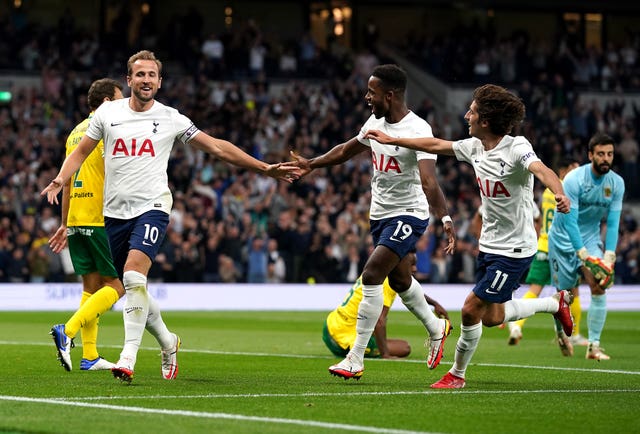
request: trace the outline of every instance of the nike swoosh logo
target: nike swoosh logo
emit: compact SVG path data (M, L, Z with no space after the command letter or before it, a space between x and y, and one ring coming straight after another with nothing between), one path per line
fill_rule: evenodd
M397 242L401 242L401 240L399 240L394 237L393 237L388 238L392 241Z
M113 122L110 124L113 128L113 126L117 126L122 124L122 122L119 122L115 123Z
M142 244L146 246L151 246L154 245L146 241L142 241Z
M486 289L485 292L489 294L499 294L499 292L497 291L493 291L489 289Z

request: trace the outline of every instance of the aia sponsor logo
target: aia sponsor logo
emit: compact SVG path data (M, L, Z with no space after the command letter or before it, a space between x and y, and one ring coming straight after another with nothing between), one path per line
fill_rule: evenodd
M149 139L145 139L139 144L136 138L132 139L130 143L125 142L123 138L118 138L115 142L112 153L112 156L116 157L129 156L142 156L146 154L151 157L155 157L155 152L153 142Z
M490 197L494 198L500 196L507 197L511 197L511 195L506 187L502 182L498 181L493 182L489 179L483 180L478 177L477 181L481 194L486 197Z
M394 156L387 156L384 154L376 155L376 153L372 151L372 162L375 169L382 172L388 172L392 171L398 173L402 173L399 163Z

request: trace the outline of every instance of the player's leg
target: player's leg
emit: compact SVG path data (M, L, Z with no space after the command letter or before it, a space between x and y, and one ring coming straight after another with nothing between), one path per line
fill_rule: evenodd
M529 299L538 298L544 286L550 284L550 270L547 252L538 251L530 267L524 282L530 285L528 291L523 295L522 299ZM510 334L508 344L511 345L516 345L522 337L522 331L526 318L516 321L508 322Z
M362 290L363 296L359 306L356 324L356 337L352 347L343 361L329 368L330 374L346 378L354 378L358 379L362 376L364 369L364 355L383 307L383 281L399 261L399 257L384 245L377 245L365 264L362 275Z
M99 357L97 349L98 319L99 313L91 313L87 314L88 301L92 298L102 285L102 279L98 272L94 272L82 276L83 284L84 289L80 307L69 320L65 325L66 330L76 330L81 329L82 353L83 359L93 360Z
M580 296L579 295L579 288L577 287L572 291L573 297L573 301L570 307L572 316L574 321L574 330L570 340L573 345L587 346L588 341L581 333L580 325L582 313Z
M84 243L87 253L91 258L94 271L83 276L84 287L90 295L67 323L67 328L76 330L81 327L82 331L83 357L81 363L81 369L88 370L110 369L112 364L100 359L97 347L97 341L99 317L111 308L118 299L124 295L124 288L118 277L111 255L106 233L104 227L93 227L85 229Z
M523 336L522 329L527 318L522 319L508 322L509 332L510 332L508 344L511 345L517 345ZM522 299L534 299L538 297L543 287L538 284L531 284L529 290L523 295Z
M546 312L556 314L561 311L568 313L568 305L565 300L561 303L557 295L550 297L531 299L511 299L511 294L519 285L520 279L531 262L532 258L513 258L497 255L484 254L479 257L479 269L485 270L481 279L474 288L474 292L480 299L497 305L488 310L482 319L485 326L494 326L509 321L513 321L529 317L538 312Z
M462 310L462 324L460 328L460 335L457 341L453 366L441 379L430 386L431 388L440 389L454 389L463 388L465 384L466 370L476 350L482 334L482 318L488 305L475 294L472 291L465 300Z
M145 328L149 310L149 297L146 286L147 282L146 274L134 269L129 269L124 272L123 281L126 293L125 302L123 308L123 317L125 333L124 345L120 355L120 361L116 364L132 371L135 364L139 348ZM139 257L142 253L134 249L129 256Z
M149 304L149 309L146 326L146 329L155 337L161 348L161 370L164 379L175 379L178 373L177 353L181 344L181 340L176 334L169 331L163 320L158 303L151 294L148 294Z
M415 244L426 228L426 221L404 216L402 222L395 220L391 226L396 232L402 223L403 232L412 234L401 243L397 243L395 235L388 238L382 237L381 242L393 250L398 257L402 258L395 268L389 273L389 284L399 295L403 303L421 322L429 334L427 364L430 370L436 368L440 362L444 349L444 344L452 329L450 320L437 317L425 299L424 292L420 284L412 275L415 262Z
M585 282L589 285L591 292L591 302L589 307L587 316L588 336L588 343L586 355L586 359L591 359L599 361L604 360L609 360L610 358L599 345L607 314L606 293L599 285L589 270L583 267L583 274L585 278Z
M549 243L549 255L552 274L552 283L558 291L563 290L569 290L572 294L577 293L581 270L581 262L575 253L572 249L562 250L552 242ZM574 352L573 345L571 338L575 332L575 326L572 334L568 334L560 324L556 320L556 339L561 352L565 356L572 356ZM571 305L570 313L573 319L573 323L576 324L576 319L572 316L576 308L572 306L580 303L574 299Z
M391 287L398 293L403 303L407 308L423 324L429 335L427 343L428 351L427 364L430 369L434 369L439 363L442 357L445 342L451 331L451 324L449 320L438 318L433 311L425 299L424 292L420 284L412 275L413 264L415 263L415 256L413 252L408 252L389 275L389 282Z

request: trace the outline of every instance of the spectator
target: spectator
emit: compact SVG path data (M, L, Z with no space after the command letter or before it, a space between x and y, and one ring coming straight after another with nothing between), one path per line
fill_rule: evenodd
M286 276L286 265L278 249L278 245L276 239L270 238L267 244L268 255L267 276L266 282L271 283L284 283Z
M249 238L248 245L247 276L247 283L264 283L267 281L269 256L265 239L259 237Z

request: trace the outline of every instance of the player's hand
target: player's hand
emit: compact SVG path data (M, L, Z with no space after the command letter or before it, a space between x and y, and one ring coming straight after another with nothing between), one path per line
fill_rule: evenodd
M448 320L450 319L447 311L443 306L438 303L434 303L433 305L435 314L440 318L445 318Z
M379 143L384 144L388 144L390 143L395 139L378 130L372 129L373 130L368 130L366 134L364 136L365 139L371 139L376 141Z
M455 253L457 240L456 233L452 222L449 221L443 224L443 228L447 237L448 244L444 248L445 253L451 255Z
M299 167L289 162L285 163L281 163L273 164L268 165L264 172L265 175L291 183L294 180L298 179L301 175L301 171Z
M63 186L62 180L58 177L56 177L49 183L41 193L41 196L46 196L48 203L53 204L59 204L57 197L58 194L61 190Z
M566 196L563 194L556 194L555 196L556 206L557 210L562 213L568 213L570 210L570 199Z
M67 232L67 228L65 225L61 225L50 239L48 243L50 247L54 253L60 253L68 244Z
M295 151L289 151L292 158L292 163L300 169L300 177L305 176L313 170L310 166L310 161L307 159L301 156Z

